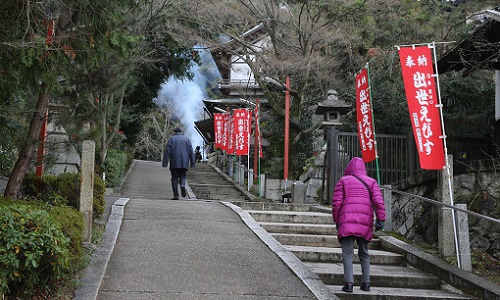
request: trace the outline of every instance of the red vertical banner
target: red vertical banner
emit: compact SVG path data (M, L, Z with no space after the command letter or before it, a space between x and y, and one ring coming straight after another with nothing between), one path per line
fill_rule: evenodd
M440 115L438 106L439 100L436 90L432 60L432 55L429 47L425 46L414 47L404 47L399 49L399 53L402 72L412 127L421 168L431 170L441 170L445 166L445 162Z
M373 119L372 108L370 96L368 72L366 68L356 75L356 104L357 122L359 142L361 148L363 161L367 163L372 161L376 158L375 147Z
M221 149L222 141L223 130L224 126L223 121L224 114L216 113L214 115L214 136L215 148L217 148Z
M233 116L229 114L227 114L228 116L227 122L228 130L228 139L227 154L232 155L234 154L235 150L234 144L235 144L234 125L233 121L232 123Z
M235 151L236 155L240 156L249 154L249 139L251 127L251 117L252 113L245 109L235 109L233 115L234 132L235 142Z
M229 137L230 130L229 123L229 114L225 113L227 114L223 114L223 120L222 124L223 124L221 140L221 145L220 149L227 152L228 148L230 135Z

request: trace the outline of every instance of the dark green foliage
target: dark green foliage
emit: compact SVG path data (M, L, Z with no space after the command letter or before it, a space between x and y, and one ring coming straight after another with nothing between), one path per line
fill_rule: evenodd
M19 297L28 297L37 289L49 289L59 280L63 279L71 273L71 257L70 253L71 243L70 238L65 236L58 221L48 212L35 206L16 202L1 201L0 206L0 293L8 294Z
M127 172L130 165L133 159L129 153L118 151L119 150L109 149L108 153L102 170L105 175L106 187L113 187L118 186L125 173Z
M67 205L74 208L79 209L79 200L80 174L64 173L57 176L49 175L43 176L41 180L33 174L26 176L23 185L22 191L26 196L38 199L38 201L57 206L62 206ZM105 189L103 180L98 176L94 176L93 219L99 219L104 211L104 201Z
M49 211L51 215L61 226L63 234L70 239L70 260L72 266L78 265L84 255L83 248L84 219L82 214L74 208L68 207L52 206Z
M493 128L495 121L495 81L491 71L477 71L466 77L454 72L440 76L441 87L443 98L445 127L448 134L461 135L472 135L476 136L488 134L493 134Z
M283 178L284 174L284 120L280 118L271 118L273 119L261 122L261 130L262 136L270 141L270 145L264 148L264 157L261 172L266 174L270 178ZM297 179L303 171L304 164L309 156L313 156L315 136L314 134L302 135L298 141L292 144L290 141L288 152L289 154L288 175L288 179ZM290 140L293 140L300 131L311 125L311 117L304 114L301 119L302 123L298 124L290 121Z
M105 197L106 188L105 183L103 179L95 175L94 180L94 184L93 189L94 187L93 196L93 219L100 219L103 213L104 213Z
M24 118L27 117L23 114L19 114L26 102L19 98L15 99L8 93L3 93L0 87L0 166L0 176L8 176L12 170L12 169L17 158L18 152L17 147L22 144L22 137L25 133L25 129L23 127L25 122Z

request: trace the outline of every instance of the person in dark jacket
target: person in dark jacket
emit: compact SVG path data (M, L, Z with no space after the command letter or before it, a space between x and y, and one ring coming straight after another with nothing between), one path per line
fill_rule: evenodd
M180 183L182 197L186 197L186 174L189 164L193 169L196 163L195 160L191 142L188 138L183 135L181 129L176 127L174 130L174 135L169 138L165 146L162 165L165 168L170 165L171 176L171 180L173 191L173 200L179 200L178 184Z
M361 290L366 291L370 291L370 259L368 249L368 244L372 240L374 219L374 210L376 215L377 221L375 225L376 230L383 229L386 216L383 198L378 184L376 180L368 176L364 162L361 158L355 157L349 163L344 171L344 175L337 183L335 187L332 199L332 215L337 228L337 235L339 240L342 245L342 252L345 284L341 290L345 292L353 292L353 285L354 281L352 260L354 252L354 242L356 241L358 245L358 255L360 260L362 272L361 286Z
M202 156L200 146L197 146L195 149L195 159L197 163L202 161Z

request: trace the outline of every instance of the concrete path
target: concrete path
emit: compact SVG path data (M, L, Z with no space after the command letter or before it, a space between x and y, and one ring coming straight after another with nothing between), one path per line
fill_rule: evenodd
M270 246L263 242L231 206L217 201L201 201L189 199L170 200L173 195L170 184L170 172L158 163L136 161L121 189L114 197L119 197L110 210L110 215L104 239L82 280L82 287L77 291L75 299L125 300L130 299L201 299L205 300L260 299L318 299L302 278L272 250ZM317 278L310 278L314 283Z

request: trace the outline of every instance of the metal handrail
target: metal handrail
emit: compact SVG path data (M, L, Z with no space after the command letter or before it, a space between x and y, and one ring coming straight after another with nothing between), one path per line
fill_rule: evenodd
M386 190L397 193L407 196L420 199L430 203L442 206L474 216L480 218L497 223L500 223L500 220L471 211L462 209L451 205L447 204L431 199L421 196L404 192L397 190L381 186L381 190Z

